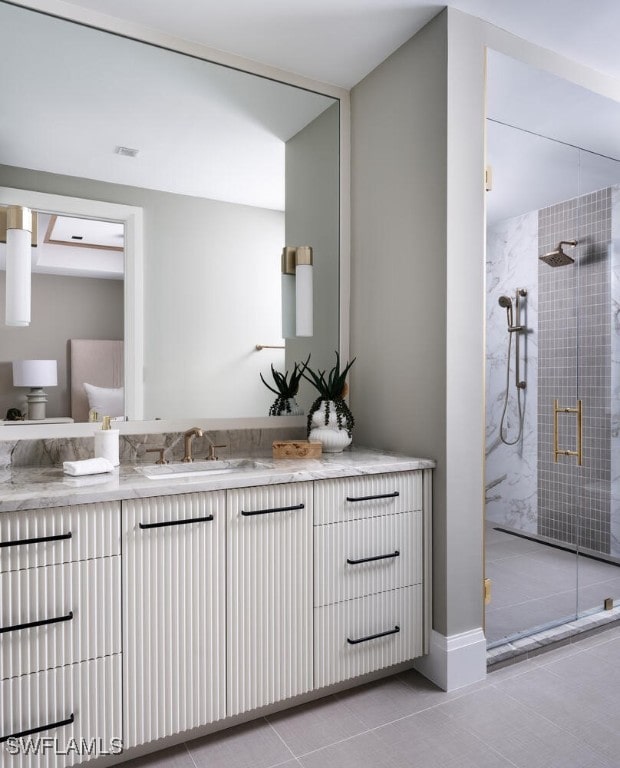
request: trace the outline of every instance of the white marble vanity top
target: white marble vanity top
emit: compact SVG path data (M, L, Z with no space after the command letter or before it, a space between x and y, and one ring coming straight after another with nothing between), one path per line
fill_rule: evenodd
M61 467L26 467L0 470L0 513L23 509L44 508L101 501L136 498L284 483L435 468L435 462L430 459L414 458L356 447L339 454L326 454L317 459L274 460L268 457L256 459L268 467L247 469L212 476L186 476L154 481L135 471L135 465L123 465L112 473L80 477L65 476Z

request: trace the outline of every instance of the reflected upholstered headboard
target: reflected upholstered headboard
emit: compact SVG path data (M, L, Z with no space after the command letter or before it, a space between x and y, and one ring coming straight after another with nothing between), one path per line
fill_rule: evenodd
M69 341L70 357L71 417L77 422L87 422L89 417L89 403L83 384L88 383L100 387L108 387L115 388L124 386L124 362L123 341L109 340L77 340L73 339Z

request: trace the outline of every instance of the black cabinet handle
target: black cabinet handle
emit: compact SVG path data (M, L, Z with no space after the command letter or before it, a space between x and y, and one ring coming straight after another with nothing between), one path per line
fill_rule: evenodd
M151 523L139 523L139 528L143 529L147 529L165 527L177 525L191 524L192 523L213 521L214 517L213 515L208 515L208 516L193 518L171 521L167 521Z
M347 638L347 642L353 645L373 640L379 638L394 634L400 632L400 627L396 625L393 629L389 630L376 634L356 639Z
M374 495L361 497L351 497L347 496L346 499L349 502L359 502L373 500L392 498L398 497L401 494L397 491L391 493Z
M70 611L68 615L26 623L0 628L0 634L15 631L53 624L72 620L74 616L73 611Z
M70 724L74 722L74 715L72 712L69 717L63 720L15 733L4 736L0 736L0 743L4 742L10 739L17 739L47 730L62 727Z
M303 509L305 506L304 502L297 505L283 507L252 511L247 511L241 510L241 515L246 516L250 516L266 514L288 511L291 511Z
M397 558L401 553L397 550L392 553L364 558L358 559L353 559L347 558L347 563L353 565L381 560L391 558Z
M40 543L63 540L72 538L72 532L56 535L34 538L26 539L4 542L0 542L0 548Z

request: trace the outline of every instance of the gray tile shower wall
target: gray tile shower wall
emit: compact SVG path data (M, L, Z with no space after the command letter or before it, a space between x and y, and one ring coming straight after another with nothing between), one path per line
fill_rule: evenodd
M538 340L538 534L550 537L604 553L610 553L611 431L611 308L610 247L612 231L612 190L608 188L543 209L538 212L538 249L540 254L554 250L561 240L578 239L578 247L565 250L576 258L576 265L554 267L539 261L538 272L539 291ZM579 398L583 404L583 465L579 468L575 457L561 456L554 462L554 420L553 403L556 398L562 407L575 407ZM568 413L559 415L559 448L575 450L577 443L576 416Z

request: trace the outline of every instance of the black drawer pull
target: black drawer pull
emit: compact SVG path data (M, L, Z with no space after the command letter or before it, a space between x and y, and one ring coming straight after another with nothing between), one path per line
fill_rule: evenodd
M0 736L0 743L4 742L10 739L17 739L51 729L62 727L73 723L75 718L73 713L67 718L67 719L26 730L5 736Z
M347 642L354 645L390 635L395 634L400 632L400 627L396 625L393 629L389 630L376 634L364 637L357 639L353 639L347 638Z
M266 514L289 511L293 511L303 509L305 506L304 502L297 505L253 511L247 511L241 510L241 515L246 516L250 516Z
M0 634L15 631L53 624L72 620L74 616L71 610L68 615L47 619L0 628Z
M143 529L147 529L165 527L177 525L191 524L192 523L212 521L214 518L212 514L204 517L192 518L173 521L167 521L152 523L139 523L139 528Z
M397 491L391 493L367 496L361 497L346 497L347 502L359 502L373 500L392 498L398 497L401 494Z
M72 538L72 534L70 531L69 533L35 538L26 539L4 542L0 542L0 548L40 543L63 540Z
M347 563L351 565L355 565L370 562L391 558L397 558L401 553L397 550L392 553L364 558L358 559L353 559L347 558Z

